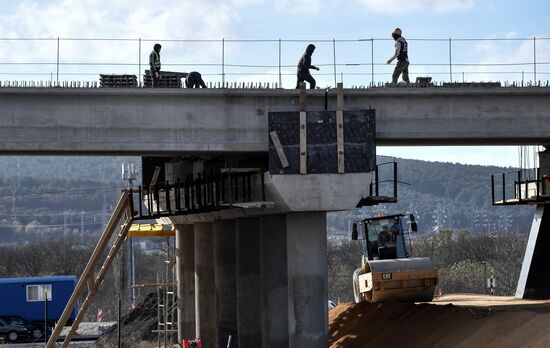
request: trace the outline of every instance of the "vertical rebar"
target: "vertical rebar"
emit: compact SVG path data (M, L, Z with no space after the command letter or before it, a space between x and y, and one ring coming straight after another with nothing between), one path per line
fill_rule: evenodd
M226 87L225 86L225 41L223 37L222 39L222 88Z
M58 87L59 85L59 66L60 48L60 40L58 36L57 38L57 52L56 69L56 81Z
M452 84L453 79L452 78L452 40L453 39L449 38L449 67L450 81Z
M278 52L279 56L278 60L279 70L279 88L282 88L282 81L281 64L282 66L281 54L282 50L281 49L281 39L279 39L278 42Z
M535 86L537 83L536 63L536 37L533 37L533 67L534 80L533 82Z
M337 79L336 62L336 42L334 38L333 39L333 68L334 78L334 82L335 88L337 85Z

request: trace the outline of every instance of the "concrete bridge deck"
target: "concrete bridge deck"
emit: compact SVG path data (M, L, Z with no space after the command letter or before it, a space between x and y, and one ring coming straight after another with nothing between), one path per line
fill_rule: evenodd
M0 154L32 154L157 155L260 152L267 152L267 131L268 111L298 111L300 91L277 89L222 89L62 88L0 88ZM430 88L386 88L344 89L344 109L376 108L377 144L385 146L398 145L513 145L550 144L550 87L513 87L455 88L434 87ZM307 90L307 110L335 110L336 90Z

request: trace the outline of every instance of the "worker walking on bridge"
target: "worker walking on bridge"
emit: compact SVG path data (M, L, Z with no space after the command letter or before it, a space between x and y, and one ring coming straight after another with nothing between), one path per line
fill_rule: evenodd
M160 57L161 45L157 43L156 43L153 50L150 55L149 60L150 69L150 73L152 80L152 87L159 87L160 74L161 66Z
M314 89L316 85L316 81L311 75L309 70L312 69L319 70L319 68L311 64L311 56L316 48L314 44L309 44L306 49L306 50L300 59L298 64L297 71L297 82L296 89L300 89L300 83L307 81L310 85L310 89Z
M408 67L409 67L408 50L408 45L406 40L401 36L402 32L400 28L397 28L393 31L392 36L395 41L395 53L387 62L387 64L391 64L393 60L397 58L397 63L393 73L392 79L392 83L396 84L400 75L403 74L402 78L406 83L410 83Z
M195 71L192 71L187 75L185 80L185 84L187 88L207 88L206 84L204 82L200 73Z

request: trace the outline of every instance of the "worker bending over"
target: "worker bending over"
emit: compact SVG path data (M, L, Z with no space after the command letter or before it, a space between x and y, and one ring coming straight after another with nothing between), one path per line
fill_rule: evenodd
M396 84L400 75L402 74L403 81L410 84L408 66L409 66L408 53L408 45L406 40L401 36L402 32L400 28L397 28L393 31L392 36L395 41L395 53L387 62L387 64L391 64L392 61L397 57L397 63L393 73L392 79L392 83Z
M200 73L195 71L191 71L187 76L185 80L185 84L187 88L207 88L207 87L204 82Z

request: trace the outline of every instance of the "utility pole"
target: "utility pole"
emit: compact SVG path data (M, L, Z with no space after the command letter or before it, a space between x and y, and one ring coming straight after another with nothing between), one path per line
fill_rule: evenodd
M135 308L136 304L135 276L135 246L133 238L129 238L129 245L130 267L130 292L131 304L132 308ZM122 180L128 181L128 188L130 191L133 187L133 183L136 179L137 175L136 167L134 163L130 162L125 162L127 163L122 163Z
M84 211L81 211L81 222L80 235L81 239L84 238Z

